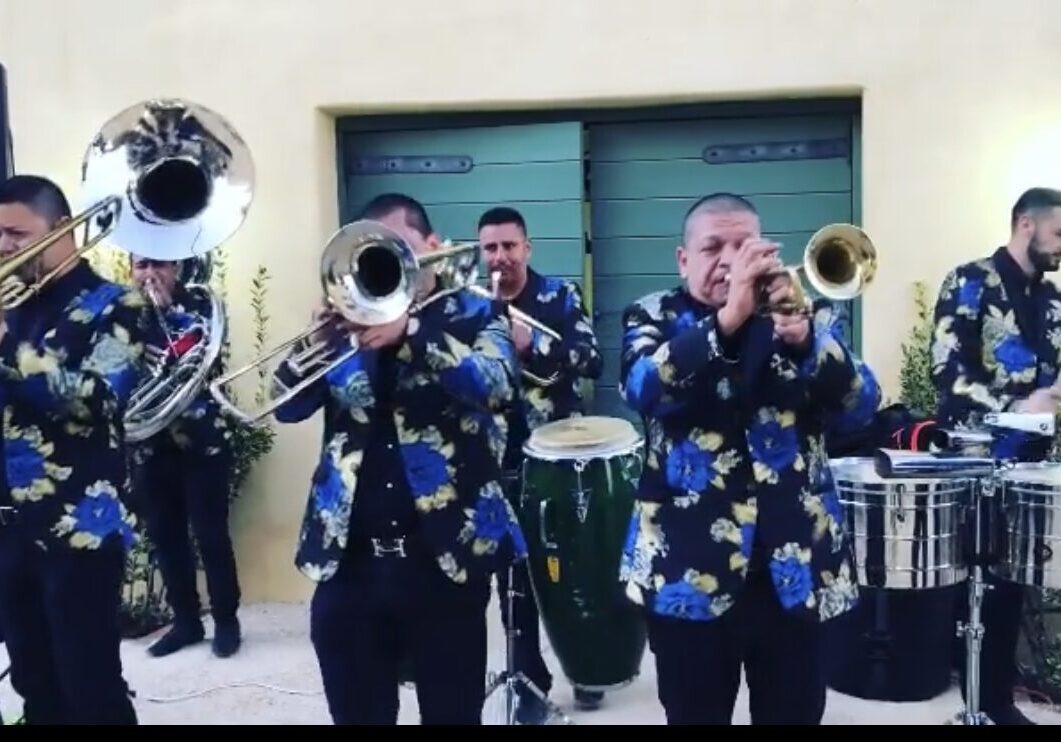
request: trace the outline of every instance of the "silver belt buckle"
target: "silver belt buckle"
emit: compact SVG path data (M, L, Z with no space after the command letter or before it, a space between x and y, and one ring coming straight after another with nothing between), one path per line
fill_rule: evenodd
M404 547L405 537L399 537L391 539L384 539L372 537L371 541L373 548L373 555L378 558L388 554L396 554L401 558L405 558L406 554Z

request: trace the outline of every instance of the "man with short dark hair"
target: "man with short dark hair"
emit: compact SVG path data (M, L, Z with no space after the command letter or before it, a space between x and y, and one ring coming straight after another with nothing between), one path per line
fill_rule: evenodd
M78 260L21 306L4 312L0 332L0 387L7 486L0 494L0 620L4 628L14 688L23 699L27 724L136 724L136 717L122 676L119 617L126 551L134 541L133 519L125 505L127 472L123 420L126 403L140 378L143 348L139 323L144 306L140 293L103 280L84 260ZM0 258L9 259L70 217L67 199L53 182L36 176L19 175L0 184ZM65 261L77 251L71 231L20 270L18 278L28 284Z
M944 278L935 309L935 327L932 344L932 373L939 397L938 421L942 427L979 427L985 413L1006 411L1055 414L1061 394L1056 387L1061 350L1061 291L1043 276L1061 267L1061 191L1035 187L1024 192L1013 206L1010 217L1011 234L1007 244L996 249L991 256L957 266ZM1023 590L1017 583L989 576L983 604L984 634L980 681L982 710L995 724L1032 724L1013 704L1012 690L1017 678L1015 654L1019 637ZM990 454L1004 460L1043 461L1053 441L1017 431L997 436ZM966 596L959 594L959 607L964 611Z
M540 274L529 265L533 248L523 216L511 207L495 207L482 214L478 224L478 241L490 275L498 275L498 298L559 334L558 338L514 320L511 332L521 367L529 373L522 379L520 399L510 416L505 464L508 498L515 505L519 503L523 446L532 431L548 422L584 414L582 383L599 378L604 365L578 283ZM517 631L515 665L544 695L550 692L552 679L541 655L539 621L526 563L521 563L514 568L514 615ZM521 723L532 724L544 719L546 709L537 696L520 686L520 703L516 713ZM575 687L576 705L591 709L600 703L602 693ZM508 624L507 595L509 588L507 571L498 574L502 621Z
M137 509L144 517L174 615L173 626L148 648L151 656L162 657L205 639L205 632L200 614L196 561L188 531L192 527L204 569L214 627L212 650L217 657L228 657L238 651L242 638L237 614L240 595L236 563L229 530L229 511L233 457L231 427L215 401L204 388L183 413L158 433L131 446L131 481ZM131 261L133 282L157 305L145 313L146 339L151 352L177 357L190 350L202 325L210 323L210 302L206 296L189 291L179 280L180 262L155 260L132 254Z
M280 422L298 422L324 410L324 439L301 531L297 567L317 584L311 604L311 632L332 717L337 724L397 724L400 667L408 657L424 724L480 724L485 688L487 649L486 615L492 574L527 552L515 514L502 492L500 467L506 439L505 415L517 397L518 371L508 321L498 304L462 289L443 297L437 277L429 275L417 299L424 304L390 323L366 328L351 325L323 305L315 318L331 318L331 327L319 334L341 351L350 333L357 333L361 350L277 410ZM371 202L361 214L395 231L419 255L428 255L441 245L421 205L406 196L390 193ZM288 389L300 379L290 368L282 365L275 376Z
M819 324L803 313L773 312L759 317L762 288L773 309L792 297L793 285L781 269L777 245L762 239L759 217L752 203L734 194L713 194L695 203L686 215L677 260L683 285L644 297L625 309L620 389L628 405L646 419L647 453L620 573L631 599L645 608L651 648L657 659L658 694L669 724L729 724L744 668L749 689L752 723L819 724L826 704L821 624L852 609L857 591L842 509L832 481L824 439L827 428L859 408L871 415L877 401L863 393L868 382L827 311Z

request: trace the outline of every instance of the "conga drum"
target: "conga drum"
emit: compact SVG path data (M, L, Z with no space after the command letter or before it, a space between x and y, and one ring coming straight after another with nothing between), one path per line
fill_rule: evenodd
M574 687L591 691L605 691L627 685L638 675L646 643L646 628L640 611L627 599L618 578L622 553L642 464L642 437L628 421L618 418L589 416L569 418L544 425L532 432L524 446L525 457L519 516L527 538L532 588L547 635L563 671Z

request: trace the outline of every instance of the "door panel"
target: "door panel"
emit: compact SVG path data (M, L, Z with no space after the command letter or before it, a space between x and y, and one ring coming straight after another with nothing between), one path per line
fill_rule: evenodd
M591 229L593 261L594 317L604 356L605 372L594 397L597 414L619 415L638 423L636 416L624 406L617 390L622 338L621 315L629 304L652 292L671 288L679 283L675 252L686 212L700 197L715 192L731 192L747 198L758 210L765 235L782 243L782 260L789 265L801 264L806 243L817 229L829 223L851 221L851 117L839 116L783 116L767 118L729 118L598 125L589 129Z
M476 241L479 216L492 206L505 205L518 209L524 216L534 247L530 264L540 272L583 282L585 256L583 189L582 128L578 122L550 124L345 133L342 138L344 171L344 222L354 219L368 201L382 193L400 191L423 202L436 231L442 238L458 242Z

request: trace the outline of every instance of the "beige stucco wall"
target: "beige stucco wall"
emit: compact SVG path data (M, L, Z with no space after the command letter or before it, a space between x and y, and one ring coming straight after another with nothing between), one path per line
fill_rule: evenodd
M0 0L0 60L8 66L17 168L49 174L76 193L81 153L101 123L127 104L158 95L185 96L219 110L245 135L259 172L256 201L246 225L231 242L233 277L247 279L258 262L266 264L274 276L271 309L273 340L301 330L317 297L317 252L338 223L332 116L336 113L537 107L564 104L621 104L850 93L863 94L863 222L881 251L880 277L865 298L865 354L895 394L900 342L910 320L911 281L922 278L935 285L950 265L988 251L1006 239L1008 207L1021 189L1033 184L1061 185L1061 101L1056 92L1056 71L1061 68L1061 3L1053 0L543 0L521 3L492 0L184 0L166 3L132 0ZM282 429L273 455L259 467L235 517L242 580L247 599L292 599L306 596L309 586L293 569L291 557L319 438L319 421ZM246 335L250 309L238 300L230 308L236 340Z

